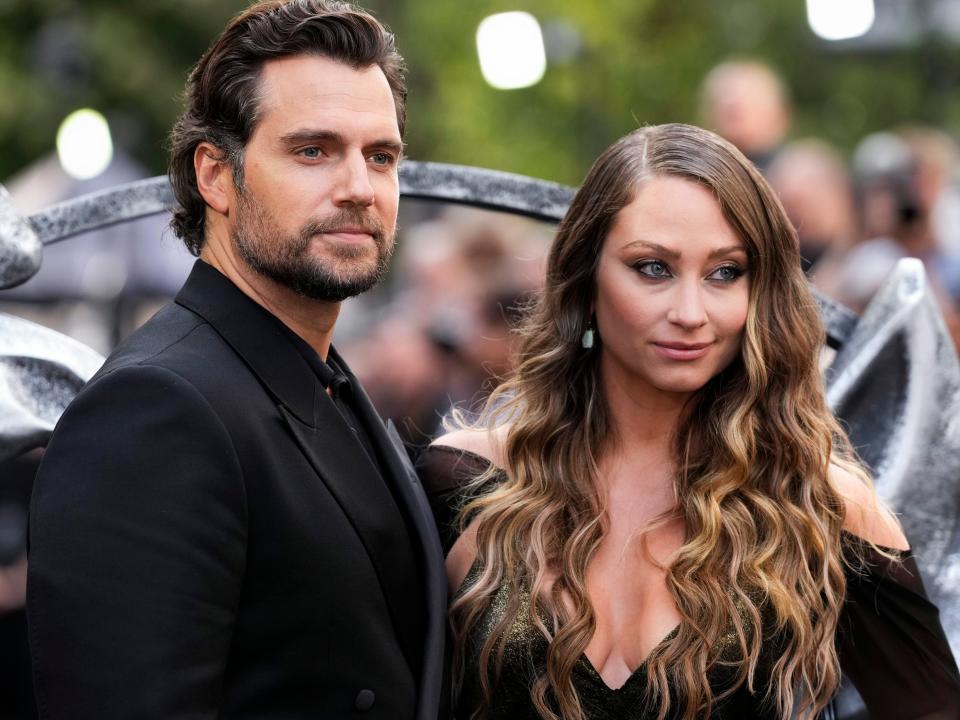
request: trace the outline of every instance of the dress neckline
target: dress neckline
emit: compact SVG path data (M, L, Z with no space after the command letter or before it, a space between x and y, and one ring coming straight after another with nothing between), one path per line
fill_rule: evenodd
M607 692L614 694L620 694L626 691L641 677L652 656L676 637L680 630L680 624L677 624L650 650L637 667L632 670L622 685L618 687L612 687L605 680L584 651L578 659L579 663L593 681L600 684Z

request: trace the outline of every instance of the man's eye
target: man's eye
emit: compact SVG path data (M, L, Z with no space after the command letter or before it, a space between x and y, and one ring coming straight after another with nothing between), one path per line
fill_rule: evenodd
M320 148L311 146L302 149L298 152L304 157L310 159L317 159L321 156L322 152Z
M394 159L392 155L388 153L384 152L380 152L374 154L370 156L370 159L374 164L379 165L387 166L393 163Z
M639 273L648 277L657 279L662 278L669 277L670 273L666 264L660 261L653 260L636 263L634 267Z
M724 265L713 271L708 277L709 279L716 280L720 282L731 283L741 277L745 273L744 269L736 265Z

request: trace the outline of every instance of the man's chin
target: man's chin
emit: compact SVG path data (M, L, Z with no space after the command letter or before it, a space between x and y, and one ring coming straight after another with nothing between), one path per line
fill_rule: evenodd
M382 273L377 272L375 268L367 272L349 276L341 274L333 275L326 273L306 273L288 276L286 284L289 288L306 297L317 300L337 302L359 295L371 289L379 283L382 278Z
M331 285L302 284L290 287L301 296L314 300L328 302L340 302L362 294L375 286L376 282L371 283Z
M343 257L343 253L331 253L331 244L319 243L308 253L300 253L297 257L278 262L273 258L266 258L240 253L245 262L255 273L277 285L284 287L304 297L321 301L336 302L358 295L372 288L382 279L386 264L375 247L357 246L364 257Z

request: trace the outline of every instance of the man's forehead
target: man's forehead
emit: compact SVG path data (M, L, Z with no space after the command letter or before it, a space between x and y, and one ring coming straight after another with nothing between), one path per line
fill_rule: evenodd
M392 130L398 135L395 102L388 82L382 70L376 65L358 68L318 55L298 55L266 61L262 68L257 90L260 122L271 120L285 124L296 124L315 120L319 116L327 117L331 123L339 120L350 125L375 125L380 132Z

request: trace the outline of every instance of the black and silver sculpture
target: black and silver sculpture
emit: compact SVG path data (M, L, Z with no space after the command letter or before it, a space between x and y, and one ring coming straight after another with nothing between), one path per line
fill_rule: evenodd
M0 464L29 450L44 446L62 412L84 384L103 363L104 358L88 347L62 334L23 319L0 313Z

